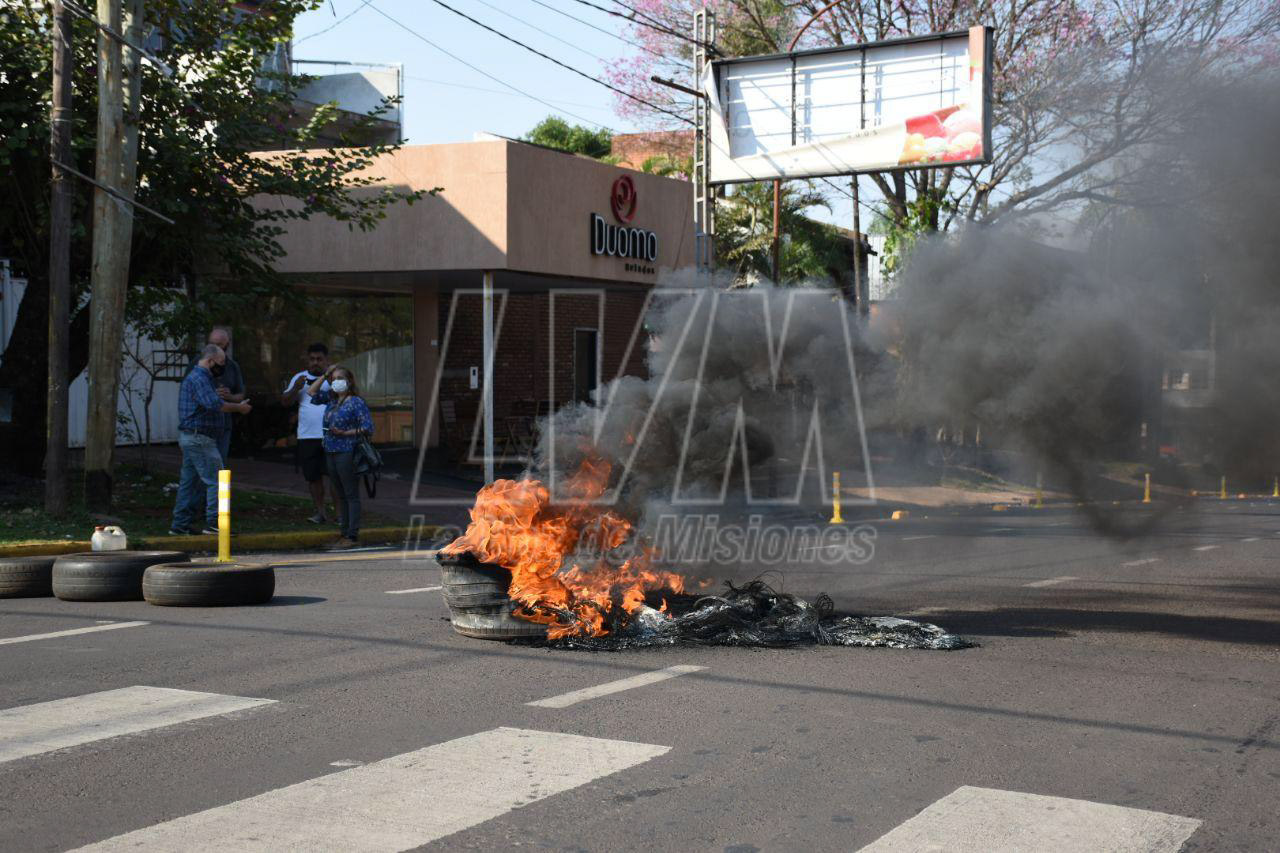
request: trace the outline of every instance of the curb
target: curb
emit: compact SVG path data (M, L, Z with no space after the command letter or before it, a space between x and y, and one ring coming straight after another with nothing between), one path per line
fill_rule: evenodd
M298 550L318 547L333 541L337 537L333 531L307 530L303 531L246 533L235 536L232 541L233 552L249 551ZM192 552L207 551L216 553L218 536L212 535L141 537L130 542L131 550L182 550ZM87 541L52 541L0 546L0 557L15 557L70 554L91 551L91 542ZM439 529L433 526L413 528L407 526L370 528L361 531L361 544L404 543L410 535L431 535Z

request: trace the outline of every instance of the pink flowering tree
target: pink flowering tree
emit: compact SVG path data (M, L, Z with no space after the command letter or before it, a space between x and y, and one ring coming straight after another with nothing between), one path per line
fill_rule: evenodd
M1126 200L1137 178L1125 164L1160 147L1180 119L1185 97L1207 75L1238 75L1274 61L1280 22L1280 3L1267 0L845 0L824 13L804 32L799 48L856 43L990 25L994 27L992 162L983 166L894 171L869 175L879 192L878 206L892 234L943 230L965 221L999 221L1016 214L1047 214ZM636 49L608 70L615 83L667 109L692 114L688 98L648 80L654 74L688 83L692 73L692 17L702 0L629 0L633 23L628 27ZM830 0L705 0L718 15L720 51L730 56L785 50L800 27L827 6ZM670 117L628 100L619 100L618 111L662 127L671 125Z

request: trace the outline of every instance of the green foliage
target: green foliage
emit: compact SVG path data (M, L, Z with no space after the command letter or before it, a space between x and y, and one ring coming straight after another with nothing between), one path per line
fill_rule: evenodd
M673 155L665 154L651 156L645 159L640 166L640 171L665 177L676 177L689 180L693 172L693 156L683 157L677 157Z
M378 115L394 106L391 101L345 127L342 147L307 150L336 114L332 105L303 113L295 96L310 78L265 64L289 39L292 20L322 0L273 0L268 11L247 14L224 0L147 0L148 44L177 74L168 80L143 63L141 109L135 119L139 137L137 200L177 221L172 227L139 211L135 213L128 313L168 336L182 337L233 314L246 296L290 291L273 266L284 254L278 240L289 222L324 215L347 223L352 230L373 229L395 203L414 203L426 192L379 187L362 171L395 145L361 144ZM42 280L47 276L51 9L47 0L9 0L0 23L0 55L5 56L0 82L0 175L11 204L0 206L0 255L13 256L29 279ZM76 18L74 26L75 128L72 161L79 171L92 175L96 114L95 37L90 25ZM87 289L91 187L76 178L72 276L78 294ZM163 288L163 299L146 291ZM272 196L272 204L253 203Z
M900 222L884 217L877 220L876 230L882 230L886 237L881 256L882 271L886 277L891 277L902 269L916 243L922 236L937 232L940 215L954 210L955 204L952 199L943 197L937 191L929 193L921 193L905 203L906 215Z
M793 284L808 280L828 280L844 285L851 263L848 238L834 226L814 220L803 214L813 207L826 207L826 201L808 182L792 181L783 184L780 208L780 219L784 237L780 254L780 283ZM717 265L733 269L739 278L772 277L772 208L773 190L771 182L739 185L733 195L721 200L717 207Z
M612 144L612 132L603 128L595 130L579 125L571 125L559 117L550 116L540 122L523 137L526 141L575 154L580 154L597 159L605 159L611 154Z

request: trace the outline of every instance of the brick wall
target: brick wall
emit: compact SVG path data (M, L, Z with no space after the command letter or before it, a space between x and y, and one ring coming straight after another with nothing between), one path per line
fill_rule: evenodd
M495 295L495 421L499 421L519 408L519 401L555 401L557 406L573 398L574 329L590 328L599 331L602 360L600 376L603 383L621 374L644 375L646 340L642 329L624 366L623 357L644 309L644 289L554 295L554 379L552 370L551 293L508 293ZM473 365L483 371L482 303L479 294L459 295L446 351L440 401L453 401L458 420L472 422L479 414L480 390L469 388L469 368ZM438 330L443 348L453 295L441 293ZM601 300L604 308L601 326Z

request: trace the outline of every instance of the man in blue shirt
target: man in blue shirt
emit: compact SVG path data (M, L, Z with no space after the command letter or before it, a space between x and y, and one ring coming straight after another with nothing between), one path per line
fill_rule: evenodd
M215 386L213 371L225 363L225 354L221 347L211 344L205 346L197 363L182 382L179 394L179 443L183 459L179 485L170 533L176 535L192 533L193 517L197 514L203 491L206 517L202 533L217 534L217 493L218 471L224 463L218 447L226 425L224 413L247 413L252 410L248 401L228 402L220 396Z

